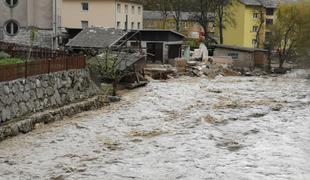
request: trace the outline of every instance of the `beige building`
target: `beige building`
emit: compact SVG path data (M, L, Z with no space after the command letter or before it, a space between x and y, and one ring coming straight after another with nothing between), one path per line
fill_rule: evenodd
M62 0L61 16L61 26L68 29L79 29L87 27L102 27L106 28L129 29L142 29L143 25L143 6L141 1L135 0Z
M59 44L66 43L62 41L63 37L71 37L77 34L83 27L99 27L125 29L142 29L143 25L143 6L140 0L0 0L0 41L23 44L28 45L32 43L37 46L53 48L57 48ZM31 35L35 31L35 39L32 40ZM64 34L68 34L70 36L64 36Z

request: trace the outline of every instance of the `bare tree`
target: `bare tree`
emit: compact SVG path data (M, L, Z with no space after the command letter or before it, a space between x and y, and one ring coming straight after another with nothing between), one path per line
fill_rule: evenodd
M220 39L220 44L223 44L224 40L224 36L223 31L225 28L225 24L229 24L230 25L235 26L235 19L233 18L234 14L234 12L231 8L233 4L234 0L217 0L216 2L215 0L216 6L216 13L218 26Z
M162 28L165 29L166 29L166 25L168 16L170 11L170 0L159 0L158 6L161 13L162 19Z
M263 0L256 0L260 5L259 4L257 11L259 23L258 21L258 29L257 29L255 38L256 42L256 48L261 48L261 33L263 32L263 28L265 24L266 20L266 10L263 3Z
M216 0L197 0L196 4L197 4L196 14L194 15L193 19L201 25L205 33L205 40L207 44L210 38L211 39L209 35L209 26L212 21L214 21L214 17L216 8Z

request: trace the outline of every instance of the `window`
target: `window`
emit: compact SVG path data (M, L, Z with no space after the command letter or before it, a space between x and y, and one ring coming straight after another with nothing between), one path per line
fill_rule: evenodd
M128 29L128 25L126 21L124 24L124 28L127 30Z
M274 14L274 9L270 8L266 9L266 15L269 16L273 16Z
M256 11L254 14L253 12L253 19L258 19L259 15Z
M12 20L11 20L7 22L5 26L5 30L8 35L13 36L14 36L18 33L19 27L16 21Z
M228 53L228 56L232 57L233 61L234 60L238 59L239 54L237 53L233 53L235 52L231 53Z
M265 41L267 44L270 40L272 35L272 32L266 32L265 35Z
M121 24L118 20L117 25L117 29L120 29L121 27L120 28Z
M128 14L128 5L125 5L125 12L124 10L125 14Z
M138 7L138 15L141 15L142 11L141 7Z
M256 47L257 45L257 40L255 39L253 39L252 42L253 47Z
M131 10L132 8L132 14L135 14L135 6L132 6Z
M117 12L120 13L121 13L121 4L117 4Z
M6 4L10 7L15 7L18 2L18 0L5 0Z
M273 19L266 19L266 25L272 25L273 23Z
M131 29L134 29L134 22L132 22L131 25Z
M137 27L137 29L141 29L141 24L142 23L138 22Z
M257 32L258 30L258 26L253 26L252 32Z
M88 21L81 21L81 27L83 28L87 28L88 26Z
M89 4L87 2L83 2L82 4L81 2L81 7L82 11L88 11L89 9Z

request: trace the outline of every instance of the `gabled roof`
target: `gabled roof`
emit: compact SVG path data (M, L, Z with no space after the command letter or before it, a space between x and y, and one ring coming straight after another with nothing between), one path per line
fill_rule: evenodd
M122 40L126 37L132 37L126 40L136 39L140 39L139 38L143 41L147 41L151 38L155 41L170 41L170 42L178 40L179 41L183 41L185 38L185 36L177 32L170 30L161 29L139 30L132 30L128 32L122 30L116 29L110 29L94 27L84 29L71 40L65 46L76 48L82 47L83 48L97 48L102 49L109 48L116 44Z
M279 2L278 0L240 0L240 2L246 5L251 6L259 6L263 5L266 8L276 8Z
M115 29L109 28L92 27L90 28L86 28L84 29L77 35L74 38L68 42L66 46L73 47L94 48L106 48L112 45L120 39L127 34L127 32L122 30Z

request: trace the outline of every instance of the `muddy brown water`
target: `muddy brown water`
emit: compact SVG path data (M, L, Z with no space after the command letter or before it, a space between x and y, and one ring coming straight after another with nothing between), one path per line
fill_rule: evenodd
M185 77L175 80L151 82L147 87L135 90L124 95L123 101L93 112L83 113L63 121L39 127L33 132L6 140L0 143L0 180L48 179L61 180L91 179L123 180L127 179L156 180L184 179L195 180L206 179L235 180L260 179L280 180L289 179L306 180L310 179L310 86L306 79L294 77L231 77L220 77L213 80L208 80L204 78L194 78Z

